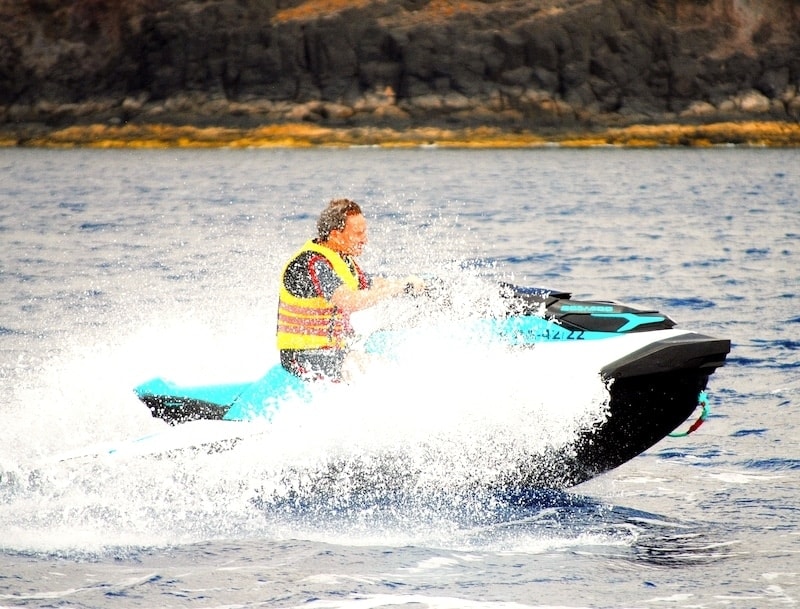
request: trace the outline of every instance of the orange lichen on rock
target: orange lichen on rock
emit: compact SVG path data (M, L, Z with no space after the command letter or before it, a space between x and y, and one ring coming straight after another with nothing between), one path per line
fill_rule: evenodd
M443 17L447 18L452 16L457 13L485 11L486 6L472 1L462 0L431 0L422 12L429 14L435 17Z
M556 146L567 148L616 147L632 148L738 146L759 147L800 147L800 123L768 122L729 122L700 125L665 124L657 125L634 125L622 128L576 132L552 133L546 136L532 131L515 130L511 131L493 127L459 128L415 127L404 129L372 126L350 127L329 127L306 123L290 123L272 124L250 129L219 127L176 126L163 124L93 125L74 126L23 138L16 138L0 132L0 146L15 146L69 148L212 148L323 147L377 146L394 148L432 146L455 148L510 148Z
M308 20L334 14L350 8L364 8L377 0L307 0L297 6L279 11L273 18L273 22L284 22L300 20ZM431 0L418 10L403 12L407 16L411 14L422 19L447 19L458 13L471 12L481 12L489 10L488 5L472 0Z
M704 125L636 125L621 129L612 129L607 132L608 143L613 145L641 147L645 145L668 146L692 146L697 147L721 145L738 145L780 147L785 146L797 146L800 141L800 126L796 123L760 121L742 121L740 122L722 122Z
M313 19L322 16L336 13L349 8L362 8L371 4L372 0L307 0L297 6L279 11L273 18L273 22L283 22Z

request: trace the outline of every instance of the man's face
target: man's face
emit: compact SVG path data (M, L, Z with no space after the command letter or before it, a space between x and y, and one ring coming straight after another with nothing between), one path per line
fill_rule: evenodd
M365 217L361 214L356 214L347 216L344 228L340 231L336 230L331 232L338 250L342 254L354 256L360 255L367 242L367 225Z

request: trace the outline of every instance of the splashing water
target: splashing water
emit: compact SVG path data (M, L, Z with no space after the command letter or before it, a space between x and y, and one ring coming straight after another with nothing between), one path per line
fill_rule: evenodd
M389 510L395 523L423 523L484 510L493 492L514 484L524 470L558 468L558 459L580 432L598 425L604 419L607 394L598 374L597 354L589 344L578 350L551 343L520 351L489 343L469 331L468 318L491 313L492 301L477 305L478 293L467 307L465 301L420 312L418 301L375 313L359 321L363 326L386 324L379 319L387 314L394 323L416 317L417 332L388 358L366 359L347 384L314 386L311 400L288 400L268 423L203 421L171 428L151 417L129 389L151 368L165 365L177 379L209 383L230 381L230 375L255 376L256 347L229 338L248 334L226 331L224 339L185 320L161 332L151 330L126 337L115 347L69 350L38 371L45 384L19 388L14 423L19 446L4 446L1 523L11 547L52 549L54 537L66 548L185 543L223 536L261 536L304 526L298 511L315 515L310 529L317 530L321 516L346 513L355 521L385 519ZM47 439L30 452L21 445L24 427L40 425L47 420ZM162 354L148 359L141 352Z

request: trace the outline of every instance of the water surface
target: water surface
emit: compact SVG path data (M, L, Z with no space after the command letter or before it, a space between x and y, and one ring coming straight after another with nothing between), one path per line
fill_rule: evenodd
M800 283L800 152L789 150L539 150L483 151L353 149L241 151L0 151L0 472L0 606L132 607L757 607L788 606L800 601L798 555L800 489L798 291ZM462 314L479 300L482 281L508 280L659 308L686 328L733 340L729 364L711 377L711 419L687 439L669 439L613 472L565 492L504 492L481 485L514 456L518 446L561 438L602 406L602 388L592 374L590 359L576 351L574 368L548 357L525 367L477 345L449 345L411 359L348 392L330 392L305 409L295 404L263 437L224 454L184 454L166 458L59 460L58 455L163 431L131 393L131 387L155 374L193 383L255 377L275 361L273 338L277 278L284 260L312 233L317 214L328 199L341 195L361 201L369 219L371 240L362 262L375 273L436 275L463 285ZM305 477L342 453L352 465L323 490ZM389 475L379 456L389 447L396 456Z

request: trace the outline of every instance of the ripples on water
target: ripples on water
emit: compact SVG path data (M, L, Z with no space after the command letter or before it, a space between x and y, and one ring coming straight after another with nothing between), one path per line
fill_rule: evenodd
M159 151L133 152L0 150L0 379L4 388L0 442L0 605L142 606L429 607L554 606L776 606L798 603L800 584L796 563L798 535L798 320L800 213L797 151L435 151ZM541 435L557 438L603 401L590 369L571 372L544 357L531 371L463 344L449 351L448 383L426 386L430 354L419 353L402 370L308 415L290 408L274 434L233 448L234 460L203 453L163 459L54 461L56 454L160 431L129 390L144 378L163 374L182 381L215 382L258 375L271 361L276 276L284 259L307 238L322 203L341 194L363 202L372 224L365 267L399 274L420 270L464 284L460 313L480 302L481 281L499 278L658 308L688 328L734 340L728 365L711 378L712 417L687 439L667 439L624 467L568 492L499 492L484 485L527 436L523 425L504 436L490 427L501 418L533 417ZM340 471L326 491L287 472L325 466L327 457L344 450L366 469L366 478ZM400 437L405 448L388 475L371 454ZM419 437L442 431L434 451ZM342 424L347 411L358 424Z

